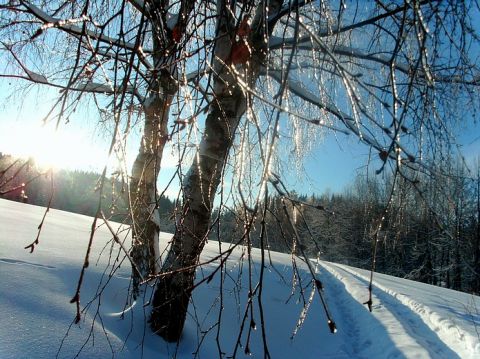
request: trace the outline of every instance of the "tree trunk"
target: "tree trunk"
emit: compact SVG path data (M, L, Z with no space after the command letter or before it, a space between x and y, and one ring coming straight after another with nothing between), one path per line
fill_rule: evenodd
M212 207L216 190L220 181L225 161L233 140L233 135L241 116L245 110L245 97L240 89L236 88L232 94L218 99L206 120L206 127L197 158L188 173L184 189L184 200L183 213L174 236L173 241L162 271L175 273L166 276L159 280L153 300L153 308L151 318L152 329L168 341L176 341L180 337L185 319L194 279L195 268L207 237Z
M197 156L188 173L185 181L183 211L174 236L168 256L161 269L165 275L159 278L153 299L150 323L153 331L169 342L178 341L182 332L195 277L195 270L207 237L213 203L215 196L239 120L246 110L246 96L238 81L227 66L232 62L245 73L244 81L252 88L258 77L258 69L266 54L265 29L270 36L273 26L262 26L269 15L276 14L282 5L282 1L270 1L266 15L264 9L261 3L252 25L253 32L249 37L249 45L252 50L251 67L232 61L233 47L236 35L233 17L223 1L219 0L217 5L218 19L217 31L218 35L215 48L214 77L214 95L205 124L205 130Z
M169 111L173 96L177 93L178 86L169 74L161 73L155 89L151 93L144 106L145 118L144 132L139 152L133 165L130 186L130 205L133 224L133 244L131 255L134 264L132 270L133 285L132 290L134 299L139 293L140 282L159 271L158 237L160 232L156 184L159 172L163 151L168 135L167 130Z
M159 272L159 244L158 240L160 229L157 194L157 183L164 147L168 137L168 125L169 113L172 101L179 88L178 77L178 59L184 49L181 40L186 30L190 15L195 5L194 1L182 0L179 5L178 14L175 24L168 24L167 15L168 2L152 2L150 18L153 33L154 63L155 70L152 71L152 80L149 91L149 96L144 103L143 109L145 114L145 126L139 153L133 165L130 187L130 205L133 224L133 245L131 255L133 261L132 270L132 292L134 299L139 293L139 286L142 281ZM175 28L177 33L173 35Z
M473 292L478 295L480 292L480 247L480 167L477 168L476 188L476 223L475 232L474 249L473 268L475 269L473 285Z

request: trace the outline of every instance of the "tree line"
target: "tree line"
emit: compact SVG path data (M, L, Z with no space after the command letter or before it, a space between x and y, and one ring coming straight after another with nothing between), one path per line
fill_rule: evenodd
M33 158L27 159L18 158L7 154L0 153L0 198L23 202L35 205L62 210L94 217L97 213L99 202L99 197L98 193L101 175L92 171L59 169L57 170L47 169L37 166ZM129 212L127 189L127 184L124 178L115 171L104 183L103 197L101 203L101 211L111 220L123 223L131 224L131 216ZM159 201L159 207L160 223L164 231L172 231L174 226L170 218L175 204L167 197L161 197Z
M443 169L443 176L417 176L416 182L390 176L358 175L352 183L339 193L324 192L318 195L309 195L293 193L273 194L261 205L266 207L267 216L266 245L269 250L299 254L302 249L311 257L371 270L375 258L375 271L426 283L476 294L480 293L480 173L478 165L475 174L459 161L449 168ZM220 238L224 241L235 242L243 235L245 221L242 208L234 209L224 207L221 215L216 214L221 226L214 227L210 238ZM258 222L250 235L252 247L260 247L260 227Z
M480 166L474 173L458 160L451 168L444 169L444 175L437 177L426 176L414 182L403 180L394 180L393 176L358 175L352 183L339 193L332 193L328 190L321 194L276 193L261 204L266 209L266 249L286 253L298 253L302 248L309 256L371 270L374 250L376 271L444 287L479 294L480 287ZM47 207L52 196L50 207L71 212L92 216L96 216L98 203L97 188L100 174L89 171L75 170L41 171L32 160L22 160L3 154L0 158L0 170L3 198ZM218 219L219 226L213 226L208 238L225 242L236 242L243 237L245 221L242 206L215 208L213 217ZM106 197L102 202L102 211L113 220L131 224L129 212L126 183L113 174L106 185ZM171 218L177 203L164 196L158 203L162 230L168 232L174 231L174 224ZM258 222L249 235L252 247L260 248L260 227ZM396 185L394 197L388 195ZM382 227L377 230L383 215Z

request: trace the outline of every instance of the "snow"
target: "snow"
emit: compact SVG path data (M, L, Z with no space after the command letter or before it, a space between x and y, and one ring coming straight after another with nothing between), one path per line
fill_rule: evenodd
M150 290L132 306L126 304L129 284L130 265L106 226L102 225L96 230L90 262L81 291L82 319L78 325L74 324L75 305L69 303L75 291L91 229L92 218L55 210L48 212L39 243L32 254L23 248L34 240L45 208L0 199L0 358L142 358L216 358L222 356L248 357L245 352L250 316L246 319L241 340L242 347L235 348L248 299L249 278L248 261L240 259L248 254L240 248L235 250L227 261L225 274L218 272L210 282L202 284L195 290L181 341L177 344L168 344L150 332L147 324L148 308L141 302L149 300ZM272 252L265 257L264 283L261 299L264 314L266 341L271 358L480 358L480 297L375 273L373 313L369 312L363 303L368 299L368 284L369 272L338 264L312 261L324 286L327 303L338 328L337 334L330 334L318 295L314 294L305 321L291 340L304 305L296 285L292 295L292 256ZM253 300L253 313L256 329L251 331L249 347L252 357L264 357L259 301L255 296ZM256 286L261 270L261 253L252 249L252 287ZM229 245L210 241L206 246L202 259L212 258ZM302 285L307 286L305 297L307 302L311 292L306 264L296 260ZM197 274L197 280L207 277L215 268L215 263L202 265ZM129 240L128 229L112 223L121 240ZM170 235L162 234L160 239L166 243ZM95 297L103 287L102 295Z
M55 18L51 16L33 4L27 1L25 1L21 4L25 7L33 14L44 23L44 27L48 28L54 26L65 30L74 34L80 35L84 36L86 34L90 37L101 41L108 44L115 44L123 48L132 50L136 50L136 45L133 43L126 42L116 38L111 37L99 32L97 32L87 29L86 30L81 26L74 25L74 21L68 20L63 20ZM144 52L148 52L150 53L153 51L144 49Z

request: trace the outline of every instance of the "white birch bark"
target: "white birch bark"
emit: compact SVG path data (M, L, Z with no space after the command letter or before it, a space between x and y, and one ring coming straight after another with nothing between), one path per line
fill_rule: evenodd
M133 165L130 187L130 197L133 226L133 244L131 256L135 265L132 271L134 297L138 296L141 281L158 272L158 239L160 230L157 198L156 183L160 169L163 151L168 135L167 130L169 111L172 100L178 88L177 83L166 73L158 82L157 90L152 92L144 107L145 115L144 132L139 152Z
M226 64L231 53L232 45L236 34L230 30L236 28L230 12L225 10L227 5L222 1L217 2L218 19L218 35L215 47L214 80L214 98L211 102L199 151L185 179L183 212L177 227L170 250L162 269L163 273L172 273L161 277L158 282L153 300L153 307L150 321L152 330L168 341L177 341L181 336L195 277L195 268L207 238L214 198L229 151L233 142L237 126L246 109L246 94L230 68ZM266 17L262 2L251 27L256 30L248 37L252 51L252 60L247 69L247 64L237 65L237 71L244 71L247 80L245 81L251 88L258 77L258 71L266 52L266 43L264 37L266 27L261 25L270 14L278 12L283 1L270 1Z
M162 2L155 1L152 5L150 17L154 31L153 42L154 71L152 71L152 82L148 97L144 103L145 122L142 140L139 152L133 166L130 187L130 205L133 224L133 243L131 256L134 263L132 270L132 291L134 299L139 293L140 283L158 272L159 260L159 246L158 241L160 229L157 195L157 183L164 147L168 137L168 122L171 103L179 88L177 55L181 54L182 47L179 37L175 39L171 33L174 26L181 34L185 33L189 15L193 9L196 2L190 1L181 1L178 14L174 17L162 10L168 9L168 1Z

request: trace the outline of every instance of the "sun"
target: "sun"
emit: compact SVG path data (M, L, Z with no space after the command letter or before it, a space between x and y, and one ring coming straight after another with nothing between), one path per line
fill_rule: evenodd
M73 126L65 125L57 129L51 124L47 124L43 125L38 123L30 124L24 124L16 123L10 125L8 129L8 137L2 139L2 150L10 154L21 157L28 157L33 158L38 166L43 167L57 169L64 169L99 170L104 166L107 160L107 156L106 149L101 148L88 133L79 129L73 129Z

